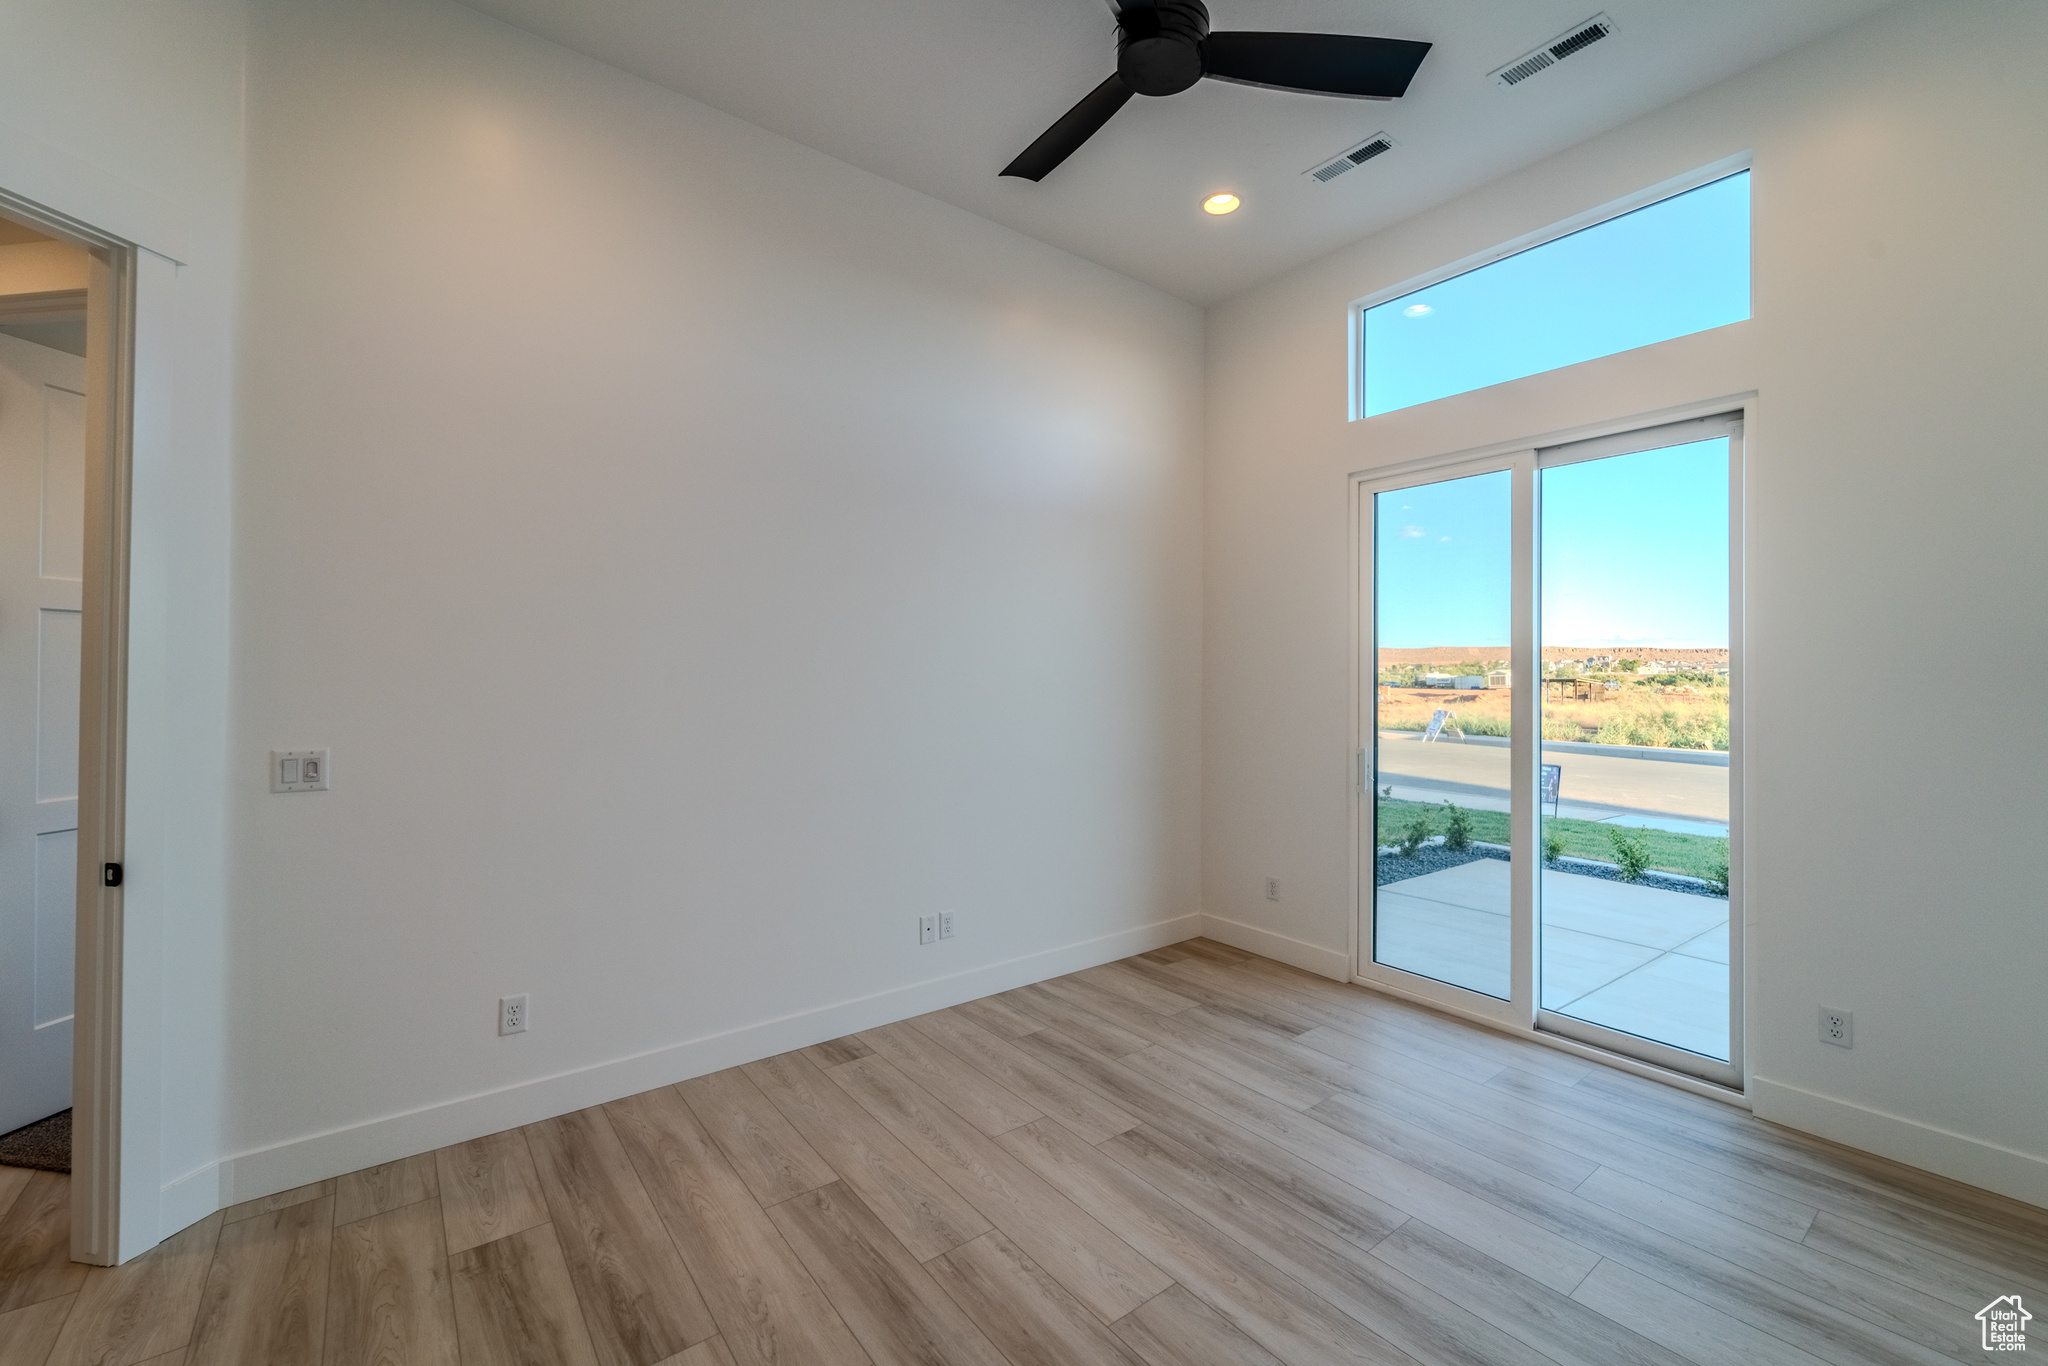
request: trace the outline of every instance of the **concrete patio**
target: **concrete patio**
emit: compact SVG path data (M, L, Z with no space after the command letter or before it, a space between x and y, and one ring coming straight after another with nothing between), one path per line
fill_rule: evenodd
M1542 874L1540 983L1542 1008L1723 1060L1728 1056L1728 910L1727 901L1546 869ZM1501 998L1509 997L1509 865L1505 860L1486 858L1378 888L1374 955L1380 963Z

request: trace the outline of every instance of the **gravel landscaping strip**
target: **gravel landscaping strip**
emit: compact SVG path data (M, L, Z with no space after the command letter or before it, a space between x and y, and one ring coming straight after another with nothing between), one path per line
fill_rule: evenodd
M1381 849L1376 860L1376 885L1381 886L1459 866L1483 858L1508 859L1508 852L1503 846L1475 843L1464 851L1450 851L1439 843L1422 846L1412 857Z
M1510 854L1505 846L1475 842L1465 851L1450 851L1438 840L1422 847L1412 856L1404 856L1396 850L1380 849L1375 864L1376 887L1452 868L1483 858L1506 860ZM1726 896L1701 879L1660 872L1646 872L1639 880L1639 885L1723 900ZM1616 865L1566 856L1549 865L1551 870L1614 881L1624 881Z

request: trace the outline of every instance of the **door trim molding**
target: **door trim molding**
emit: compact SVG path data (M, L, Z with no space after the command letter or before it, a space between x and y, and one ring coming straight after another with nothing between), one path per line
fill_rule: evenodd
M1440 469L1508 457L1532 450L1542 450L1742 410L1752 407L1759 393L1752 389L1718 397L1476 446L1374 466L1357 467L1348 475L1353 484L1387 480L1394 486L1410 481L1410 475L1433 474Z
M105 866L125 863L129 612L137 259L135 246L2 190L0 204L8 216L89 251L87 292L85 509L79 702L78 843L72 1092L71 1257L76 1261L107 1266L118 1262L120 1247L124 943L124 889L106 885Z
M106 885L105 866L125 863L129 568L132 471L135 267L133 248L95 245L88 288L86 518L80 699L78 922L73 1079L72 1257L78 1261L110 1266L119 1260L124 926L124 888Z

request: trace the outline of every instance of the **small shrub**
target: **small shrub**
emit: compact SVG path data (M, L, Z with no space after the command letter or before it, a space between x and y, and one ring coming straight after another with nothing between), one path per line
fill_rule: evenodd
M1544 858L1547 863L1554 863L1565 854L1567 847L1566 837L1560 830L1550 829L1545 832L1542 843Z
M1717 850L1707 861L1704 878L1718 895L1725 896L1729 894L1730 863L1728 840L1722 839L1717 842Z
M1434 832L1428 811L1418 811L1399 841L1399 848L1403 856L1412 857L1426 844Z
M1394 790L1392 785L1386 785L1381 788L1381 796L1386 799L1391 799Z
M1617 827L1609 830L1609 837L1616 863L1623 880L1631 882L1639 880L1648 868L1650 857L1647 837L1639 830Z
M1445 805L1448 809L1445 843L1447 849L1461 852L1468 849L1472 843L1469 813L1446 800Z

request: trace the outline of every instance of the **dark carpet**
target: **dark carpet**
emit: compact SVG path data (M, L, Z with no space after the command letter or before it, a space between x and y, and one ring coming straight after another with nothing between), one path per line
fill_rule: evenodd
M69 1108L0 1137L0 1165L30 1168L68 1174L71 1170L71 1132L72 1112Z

